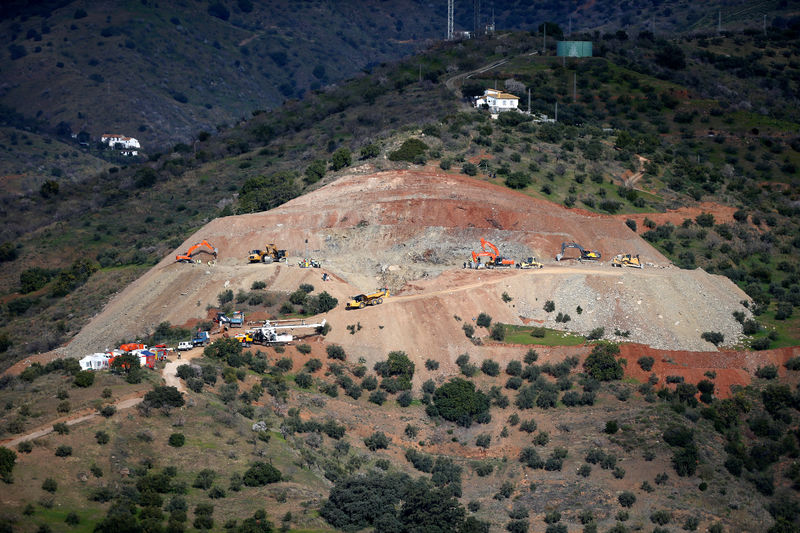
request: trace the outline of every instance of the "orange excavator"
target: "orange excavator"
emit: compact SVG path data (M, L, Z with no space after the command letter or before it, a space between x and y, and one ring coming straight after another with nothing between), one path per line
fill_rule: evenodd
M492 243L481 237L481 252L472 252L472 264L475 265L474 268L479 268L482 264L480 260L481 257L489 257L490 261L485 264L485 268L508 267L513 267L515 263L513 260L500 256L498 248Z
M209 253L216 259L218 251L217 248L210 244L206 239L194 245L189 248L185 255L176 255L176 262L194 262L192 255L199 251ZM206 250L202 248L208 248Z

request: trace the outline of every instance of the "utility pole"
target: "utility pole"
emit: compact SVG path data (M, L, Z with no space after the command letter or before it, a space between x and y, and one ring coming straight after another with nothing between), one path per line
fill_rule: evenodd
M555 122L558 122L558 101L556 101L555 104Z
M480 0L473 0L473 7L474 11L473 16L473 21L475 37L478 37L480 34Z
M721 15L721 10L719 10L718 13L718 20L717 33L720 34L721 34L722 30Z
M571 15L569 16L568 35L571 36L572 34L572 17Z
M763 29L764 35L766 38L767 34L766 17L766 14L764 14L763 17Z
M448 41L452 41L454 37L454 0L448 0L447 29L447 33L446 38Z
M528 88L528 112L530 115L531 111L531 90L532 89Z
M576 102L577 96L576 87L577 87L576 83L577 75L577 71L576 71L573 76L573 102Z
M543 42L542 53L543 57L545 55L546 47L546 22L544 22L542 26L543 28Z

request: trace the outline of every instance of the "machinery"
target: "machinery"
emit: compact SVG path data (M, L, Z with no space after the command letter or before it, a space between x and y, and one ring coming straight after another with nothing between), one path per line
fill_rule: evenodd
M191 263L195 261L192 256L196 253L203 252L211 254L216 259L218 251L217 248L210 244L206 239L192 246L191 246L185 254L176 256L176 262L186 262ZM201 261L197 260L198 264Z
M509 268L515 265L515 261L500 256L498 248L492 243L481 238L481 252L471 252L472 262L469 264L470 268ZM481 257L488 257L489 261L485 263L481 262Z
M307 258L302 259L304 260L298 262L298 266L300 266L300 268L320 268L321 266L320 262L316 260Z
M242 327L244 323L244 313L241 311L234 311L233 316L229 319L230 327Z
M222 312L217 312L215 319L214 317L214 322L218 323L221 325L230 324L231 319L228 317Z
M624 266L641 269L644 268L640 260L639 255L634 256L631 254L618 254L612 259L611 264L612 267L618 267L622 268Z
M251 338L251 342L264 345L285 344L291 342L294 338L291 332L295 329L306 328L324 328L326 321L324 318L321 323L317 323L307 324L305 320L289 319L291 320L271 321L265 321L261 327L246 331L246 335Z
M528 257L526 260L518 262L516 266L519 269L533 269L531 268L538 269L543 268L543 265L537 261L535 257Z
M238 341L244 346L246 347L253 343L254 341L252 335L249 333L244 333L240 334L237 334L234 338Z
M249 263L259 263L286 262L286 250L280 250L276 248L275 244L266 244L264 250L256 249L251 251L248 256Z
M369 306L382 304L383 298L390 296L388 288L382 288L371 294L360 294L353 297L346 305L346 309L359 309Z
M210 333L207 331L202 331L198 330L192 340L192 345L196 347L199 346L205 346L210 340Z
M560 261L564 258L564 254L567 248L577 248L580 252L580 257L576 259L580 261L587 260L595 261L601 259L601 253L597 251L585 250L582 246L577 243L573 242L563 242L561 248L561 252L556 255L556 260Z

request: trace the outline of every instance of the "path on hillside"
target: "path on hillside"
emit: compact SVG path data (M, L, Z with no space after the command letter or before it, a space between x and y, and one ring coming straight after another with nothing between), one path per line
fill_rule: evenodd
M52 420L45 426L40 427L23 435L0 441L0 445L9 448L23 442L39 438L47 435L53 432L53 425L59 423L66 423L67 426L72 426L93 419L101 415L97 411L87 412L89 409L84 409L66 417ZM134 407L143 401L143 391L134 395L130 395L111 404L107 404L115 407L118 411Z
M510 59L506 58L498 61L495 61L472 71L458 74L446 80L445 84L448 89L455 92L457 89L455 85L457 81L468 78L473 75L485 72L507 63Z
M202 349L193 348L193 349L182 353L181 359L177 358L168 362L165 366L162 372L162 376L165 382L166 386L173 386L181 392L183 393L187 392L184 383L177 375L177 368L183 364L187 364L193 359L201 357L204 354Z
M460 292L502 282L514 277L525 275L545 276L550 275L589 275L620 276L629 269L614 268L604 269L599 264L597 268L577 267L545 267L541 269L518 269L498 272L502 274L491 279L487 279L446 289L429 292L424 292L406 295L399 295L386 300L388 302L398 302L415 300ZM638 276L652 277L658 276L657 269L641 269L636 272ZM486 272L496 272L498 271L482 271Z

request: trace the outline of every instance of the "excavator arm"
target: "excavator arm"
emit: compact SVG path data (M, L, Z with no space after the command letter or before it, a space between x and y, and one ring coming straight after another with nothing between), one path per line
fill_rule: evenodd
M490 242L485 240L486 239L481 238L481 245L483 252L490 253L490 252L486 250L487 245L491 250L491 253L493 253L493 259L494 259L500 256L498 248L495 245Z
M176 261L181 262L191 262L193 261L192 257L195 252L201 248L207 248L209 253L213 255L216 259L218 252L218 250L206 240L204 240L199 243L197 243L189 248L186 254L176 256Z

